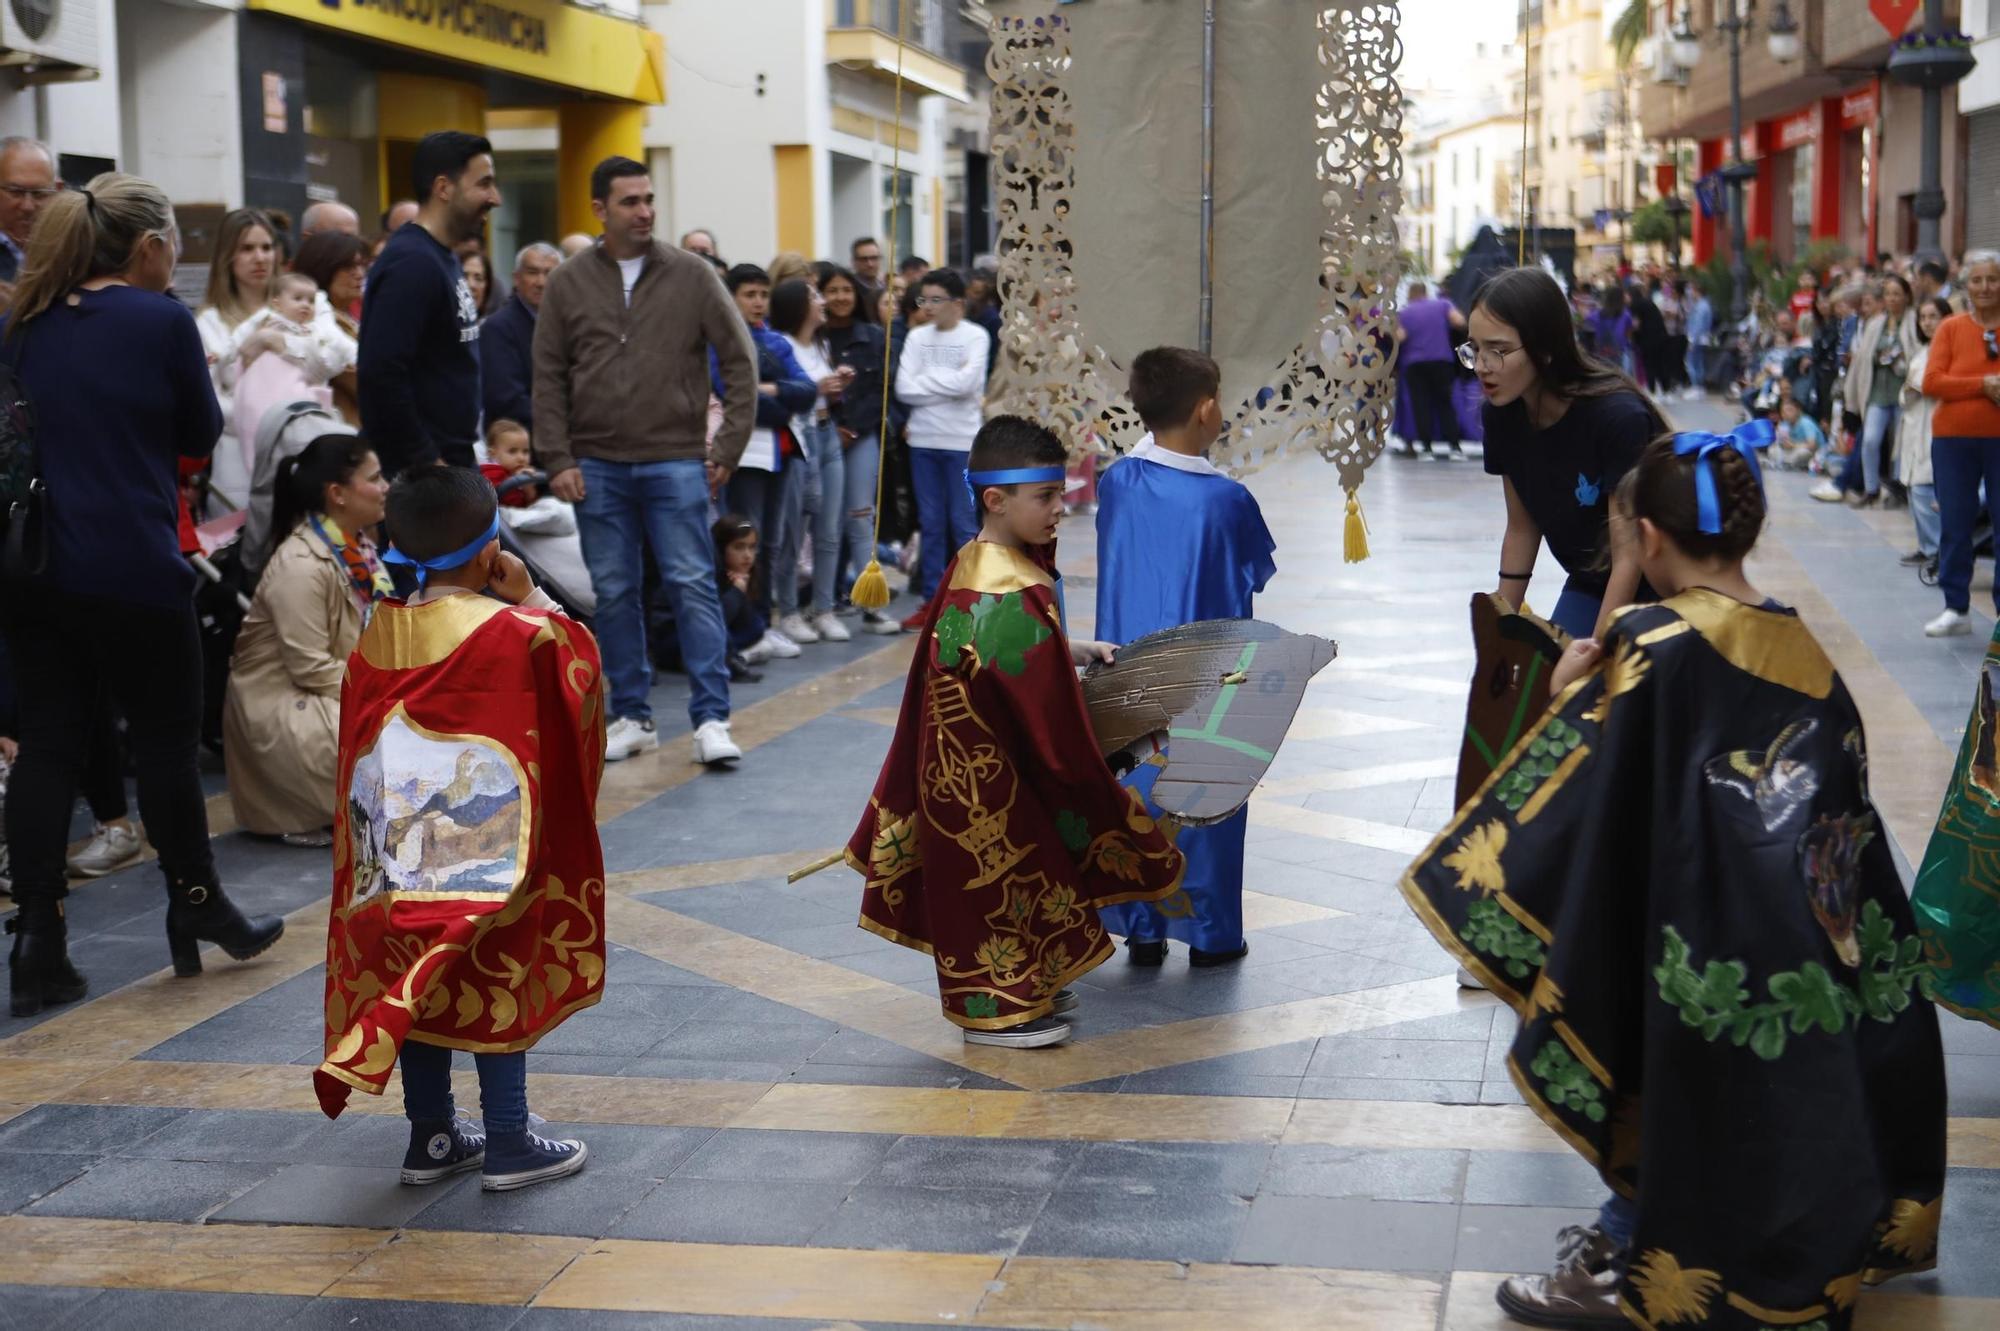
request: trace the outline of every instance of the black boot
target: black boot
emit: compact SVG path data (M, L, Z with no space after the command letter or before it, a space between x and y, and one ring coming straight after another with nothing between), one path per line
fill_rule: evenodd
M60 899L32 899L21 902L18 912L6 921L6 930L15 935L10 957L10 995L12 1016L20 1018L38 1015L45 1006L79 1001L87 991L87 981L72 965L66 949L66 924Z
M247 960L264 951L282 936L285 921L279 916L245 917L224 893L219 883L170 882L166 928L175 975L183 977L198 975L202 970L198 944L213 941L235 960Z

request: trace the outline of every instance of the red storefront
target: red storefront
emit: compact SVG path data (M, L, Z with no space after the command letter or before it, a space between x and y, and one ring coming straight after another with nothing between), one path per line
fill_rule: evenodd
M1879 204L1881 99L1879 80L1810 103L1785 116L1764 120L1744 130L1741 157L1758 172L1744 189L1747 236L1751 244L1765 243L1779 260L1795 260L1813 240L1835 240L1855 254L1876 254ZM1695 263L1704 263L1728 247L1729 228L1727 216L1704 217L1696 213L1693 241ZM1699 142L1697 172L1704 177L1726 165L1727 140L1716 138Z

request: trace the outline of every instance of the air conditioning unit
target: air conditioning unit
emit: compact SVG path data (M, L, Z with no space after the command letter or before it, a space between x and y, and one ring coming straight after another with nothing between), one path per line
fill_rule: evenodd
M1687 72L1674 59L1672 41L1663 36L1648 39L1641 51L1642 62L1651 72L1652 81L1659 84L1685 85Z
M32 79L96 78L100 57L99 8L88 0L0 0L0 65L23 69Z

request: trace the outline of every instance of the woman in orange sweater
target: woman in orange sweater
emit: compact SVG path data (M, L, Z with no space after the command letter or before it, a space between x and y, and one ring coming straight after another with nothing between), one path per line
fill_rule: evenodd
M1972 309L1943 321L1935 335L1923 384L1924 395L1940 400L1934 415L1933 469L1941 517L1939 583L1945 598L1945 610L1925 627L1929 637L1969 634L1970 581L1973 569L1972 535L1980 507L1979 483L1985 480L1988 511L2000 511L2000 252L1977 249L1966 254L1961 273ZM1996 606L2000 606L2000 586L1996 586Z

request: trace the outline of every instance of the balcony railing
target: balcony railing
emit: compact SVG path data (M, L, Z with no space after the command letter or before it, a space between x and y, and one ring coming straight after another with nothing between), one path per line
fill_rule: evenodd
M942 23L937 0L828 0L828 25L834 28L871 28L894 36L900 33L911 43L941 55L948 54L941 49Z

